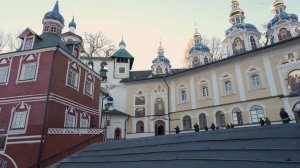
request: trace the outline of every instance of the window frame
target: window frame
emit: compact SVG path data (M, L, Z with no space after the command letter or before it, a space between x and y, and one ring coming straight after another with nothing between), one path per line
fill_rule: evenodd
M117 70L118 74L127 74L126 71L126 66L118 66L118 72ZM122 68L124 68L124 72L120 72L121 67Z
M185 115L182 119L182 124L183 128L182 126L183 130L192 130L192 119L189 115Z
M77 128L77 122L78 114L75 110L74 108L70 107L68 108L66 108L65 113L64 124L64 128ZM68 119L73 119L72 123L68 122L71 121Z
M145 126L143 125L145 125L143 121L137 121L136 124L136 131L135 129L136 133L144 133L145 131Z
M262 87L262 81L260 76L258 72L256 73L252 73L248 75L250 75L250 79L251 89L254 90L261 89Z
M8 83L10 70L10 65L1 66L1 63L0 65L0 85L6 85ZM3 72L3 80L1 83L1 79L2 75L1 77L1 71L5 72L4 74ZM6 69L7 69L6 72L3 70Z
M243 125L243 115L241 110L239 109L241 108L236 108L232 109L232 114L231 112L232 116L232 123L235 125ZM240 115L237 114L240 113Z
M188 95L188 90L185 84L181 84L178 88L178 96L179 104L187 103L189 102Z
M94 97L94 93L95 79L93 75L89 73L86 73L85 76L84 86L83 93L88 96L92 98ZM88 88L90 88L90 92L87 92L87 87L88 89L87 85L88 87L87 83L90 83L90 87Z
M50 29L49 33L50 32L53 33L57 33L57 25L53 24L51 24Z
M259 119L262 118L264 119L266 117L265 110L262 106L258 105L254 105L250 107L249 112L251 123L259 123ZM256 107L260 109L256 109L252 110L254 108ZM258 113L258 110L260 110L261 114ZM257 118L252 118L255 116ZM256 113L251 113L254 112ZM256 120L258 121L253 121ZM263 116L260 116L261 115Z
M205 113L201 113L201 115L200 113L198 117L199 119L199 128L201 129L205 129L203 128L207 127L207 115ZM201 118L202 117L204 118Z
M11 111L11 117L10 117L8 133L13 134L22 134L26 133L27 128L28 124L28 121L30 116L31 106L23 102L21 102L21 103L13 107ZM17 121L16 119L17 115L15 115L20 113L23 113L23 121L22 125L17 127L15 126Z
M67 73L66 74L66 86L70 86L69 87L78 91L79 91L80 85L80 83L81 69L78 64L69 60ZM75 86L72 85L72 83L69 83L70 74L71 74L74 73L75 75L75 80L74 78L75 84Z
M251 35L250 38L251 49L254 50L258 48L256 42L255 38L253 38L255 37Z
M22 50L28 50L32 49L34 45L35 37L34 35L28 35L30 36L26 36L24 39L22 47ZM31 44L29 45L31 46L27 46L28 42L28 40L32 40Z
M36 54L30 54L23 57L19 64L18 75L16 83L21 83L28 82L37 81L39 70L39 65L40 53ZM34 77L32 78L24 79L25 72L26 68L25 66L31 64L31 65L35 64L35 70Z
M7 68L6 77L4 81L2 82L0 82L0 85L7 85L9 81L10 73L11 68L12 58L2 58L4 59L0 59L0 73L2 68L2 70L5 68ZM3 73L3 76L5 76L5 73Z

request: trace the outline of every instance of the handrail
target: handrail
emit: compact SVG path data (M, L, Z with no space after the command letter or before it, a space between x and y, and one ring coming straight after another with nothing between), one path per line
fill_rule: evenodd
M87 142L90 142L87 144L91 144L91 140L95 138L96 136L100 136L98 135L93 135L93 136L83 141L68 148L64 149L64 150L49 157L41 161L40 166L41 164L43 168L43 164L48 161L58 157L61 156L63 156L61 160L69 156L67 153L71 150ZM36 168L36 164L35 164L31 166L29 167L31 168Z

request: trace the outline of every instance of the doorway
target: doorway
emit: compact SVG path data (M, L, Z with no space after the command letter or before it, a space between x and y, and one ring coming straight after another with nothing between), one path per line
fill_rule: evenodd
M155 136L165 135L165 125L164 121L158 120L160 121L156 121L155 124Z

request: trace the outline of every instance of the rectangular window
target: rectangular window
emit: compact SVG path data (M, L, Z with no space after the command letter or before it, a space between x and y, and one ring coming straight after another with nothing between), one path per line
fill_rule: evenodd
M81 119L80 122L80 127L83 128L88 128L89 127L88 124L88 119Z
M85 83L85 93L89 95L92 95L92 82L88 80L86 80Z
M75 116L70 115L66 115L65 127L68 128L76 127L75 126Z
M25 127L26 120L27 116L27 111L22 111L24 112L14 112L14 114L12 124L11 129L24 129Z
M117 58L117 62L120 63L128 63L128 59L126 58Z
M35 79L36 71L36 62L32 63L23 64L21 72L20 80L28 80Z
M68 77L67 81L68 85L75 87L77 87L78 75L77 73L71 70L70 69L68 73Z
M0 136L0 151L3 150L4 150L6 139L6 137L2 136Z
M9 67L7 66L5 67L0 67L0 84L5 83L7 82L8 72Z
M32 49L33 45L33 37L29 37L31 38L26 38L24 44L24 50Z
M119 67L119 74L124 74L125 72L125 67Z

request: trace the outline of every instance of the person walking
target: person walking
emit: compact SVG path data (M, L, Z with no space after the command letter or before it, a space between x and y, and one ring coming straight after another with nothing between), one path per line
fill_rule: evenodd
M283 124L286 124L290 122L290 119L288 113L283 109L285 108L281 108L280 111L280 116L282 120Z

